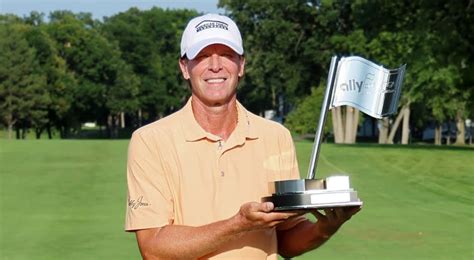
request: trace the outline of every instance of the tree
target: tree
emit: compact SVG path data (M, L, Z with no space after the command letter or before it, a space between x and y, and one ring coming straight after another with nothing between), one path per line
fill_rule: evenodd
M121 113L126 111L135 110L138 103L136 99L139 81L129 66L121 58L121 52L116 44L109 41L98 32L95 28L99 26L96 21L91 21L90 16L84 14L76 16L69 12L55 12L51 14L51 20L47 30L55 42L61 57L66 61L68 69L74 73L77 83L73 91L74 101L71 107L71 112L76 115L70 123L78 125L83 122L96 121L101 125L106 125L108 136L117 137L118 119ZM64 137L67 133L68 125L62 133Z
M461 114L470 95L460 89L469 90L463 84L467 70L465 65L468 60L472 60L472 18L472 1L431 1L419 0L417 1L364 1L356 2L356 22L360 27L365 28L366 34L370 41L371 56L385 64L396 67L395 58L408 63L408 67L401 102L402 111L397 118L389 136L388 142L393 142L393 137L399 123L403 117L405 127L402 130L402 143L408 143L408 124L411 105L418 103L426 104L432 108L432 115L439 124L443 121ZM422 118L421 112L416 115Z
M184 103L189 93L188 88L180 74L177 63L179 56L179 43L182 32L188 20L197 15L195 11L183 10L164 10L157 7L147 11L142 11L132 8L127 11L106 19L101 29L102 33L109 39L117 42L124 60L133 67L133 72L140 78L138 116L137 125L142 125L142 120L149 122L175 111Z
M60 129L64 121L67 121L68 113L73 102L72 91L76 84L74 76L71 72L67 70L66 63L64 59L60 56L53 39L47 34L46 29L47 25L42 20L41 16L33 12L30 17L26 17L24 21L31 21L33 27L26 36L28 41L36 50L36 59L38 63L40 72L45 77L46 83L46 87L50 100L47 111L47 117L42 118L41 122L34 124L36 136L38 139L45 129L50 140L52 137L52 128L56 127Z
M324 50L324 44L327 37L327 17L324 12L319 12L316 6L316 1L243 1L221 0L218 5L226 9L239 26L243 36L246 55L246 75L240 85L239 95L249 109L257 113L261 113L268 109L280 110L279 107L291 108L291 104L297 103L310 93L312 86L318 86L327 69L331 54Z
M316 88L313 88L311 95L307 97L292 111L288 115L284 124L295 133L302 135L309 133L315 133L319 120L321 113L321 109L324 97L324 87L320 87ZM330 129L329 124L325 123L324 133L329 133ZM328 116L327 120L330 120L330 116Z
M351 4L347 1L327 1L322 4L318 1L244 1L220 0L219 5L226 8L239 25L243 34L247 60L247 73L241 85L239 95L248 107L257 113L269 109L277 109L282 106L289 108L298 103L310 92L311 86L319 86L321 82L325 80L329 66L329 62L332 55L350 55L364 52L365 37L362 30L354 30L353 26ZM336 119L333 126L337 142L339 142L338 133L347 132L342 136L347 140L342 142L355 142L359 111L352 108L337 108L332 113L338 118L345 118L344 124ZM280 104L280 96L284 96L287 104Z
M17 127L17 138L25 136L25 130L30 124L37 125L44 123L44 118L47 113L47 107L49 103L49 97L45 89L46 82L44 77L41 73L36 58L36 53L35 49L31 47L26 39L26 34L31 29L29 26L19 22L11 17L2 16L0 26L0 111L2 118L8 129L8 136L10 140L13 135L13 128ZM20 128L24 130L20 136Z

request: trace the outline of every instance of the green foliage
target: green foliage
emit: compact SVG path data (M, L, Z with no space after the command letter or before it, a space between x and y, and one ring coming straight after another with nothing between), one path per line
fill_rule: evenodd
M306 97L293 111L289 113L284 124L293 132L301 135L309 133L315 133L321 111L323 101L324 97L324 92L325 90L322 86L317 88L313 88L311 95ZM325 132L329 132L330 128L330 124L326 122L325 126ZM328 118L325 122L330 121L330 117L328 113Z
M411 124L419 126L429 121L443 122L457 116L470 119L474 114L474 105L473 36L474 24L472 3L465 1L420 0L406 1L359 0L355 1L339 0L277 0L222 0L218 2L238 24L243 35L246 60L246 73L240 84L238 94L244 105L257 114L269 109L283 112L282 117L303 100L299 106L300 116L295 112L288 116L290 125L297 132L314 131L305 118L315 94L311 87L320 86L326 77L331 55L359 55L391 68L408 63L400 105L409 104L413 109ZM2 63L0 67L0 101L2 124L18 130L32 128L40 135L43 130L59 129L64 138L68 132L79 128L82 123L92 121L111 130L115 129L118 115L125 112L127 127L134 128L178 110L189 95L188 86L182 78L177 64L180 38L187 21L199 13L192 10L165 10L158 8L144 11L133 8L100 21L93 19L91 14L54 11L46 22L43 14L36 12L22 18L11 15L0 15Z
M39 135L47 127L49 134L51 138L51 126L61 127L64 121L70 120L71 116L69 112L74 99L72 92L77 83L73 73L68 71L65 60L60 55L55 45L54 41L46 31L46 27L38 14L33 13L30 17L25 20L37 25L30 30L27 36L27 40L36 50L36 59L39 65L39 70L46 80L46 90L49 94L50 102L48 106L48 115L44 119L43 124L36 125L36 130Z
M461 111L464 116L472 116L473 77L472 66L467 66L473 61L472 32L474 22L472 16L472 4L462 1L429 1L421 0L405 2L395 1L346 1L342 0L324 1L260 1L220 0L219 5L226 8L242 29L247 53L247 76L242 84L240 96L253 109L259 111L280 106L277 97L283 94L290 104L294 104L309 94L311 86L317 86L325 76L330 58L333 54L344 55L360 55L389 67L397 67L404 63L408 64L400 105L410 104L414 107L429 106L428 113L415 113L423 122L433 118L440 122L450 118Z
M157 7L147 11L143 11L133 8L107 19L101 29L105 36L112 41L117 42L122 54L123 59L132 66L134 73L140 78L139 97L139 107L146 113L145 120L151 121L170 113L179 109L189 94L187 86L181 76L177 63L180 51L179 44L182 32L188 20L197 15L195 11L181 10L164 10Z
M42 125L46 119L47 110L50 100L48 93L45 89L46 81L45 77L40 72L38 61L36 59L36 50L30 46L26 38L27 33L31 30L31 27L13 20L10 20L5 23L0 24L0 113L2 120L8 127L10 131L15 124L21 127L27 127L30 125Z
M258 113L268 109L275 109L282 105L279 100L279 96L284 96L289 104L294 104L300 97L310 94L310 86L315 86L319 84L321 76L325 74L325 69L330 58L330 53L320 53L327 36L326 28L320 24L326 23L329 18L319 12L306 1L253 1L220 1L219 5L227 9L240 27L244 40L244 48L246 52L246 75L240 87L240 96L247 106Z
M71 131L80 128L81 123L90 121L105 125L113 134L119 114L126 113L130 118L134 119L138 110L142 111L146 121L151 121L177 110L186 99L189 92L180 74L177 63L179 55L179 40L186 23L192 17L197 15L195 11L181 10L165 10L154 8L148 11L143 11L133 8L102 22L92 19L91 14L83 13L75 14L69 11L54 11L49 16L49 22L45 22L42 14L33 12L22 20L14 16L0 16L2 24L19 24L26 28L21 32L13 32L14 38L3 37L3 46L19 53L28 52L24 57L25 61L18 61L10 59L1 65L14 69L16 74L4 72L8 76L22 75L29 80L24 82L25 87L40 88L47 96L36 95L32 97L15 90L24 99L13 101L15 95L2 94L1 98L7 100L0 105L10 107L2 111L2 121L9 121L5 125L19 124L17 120L28 120L22 123L22 127L35 127L38 135L46 128L51 137L51 127L58 128L64 138ZM5 42L20 42L20 47L30 50L14 50L12 44ZM22 62L29 64L18 68L13 65ZM2 85L13 87L11 83L2 80ZM2 86L1 93L7 93L7 88ZM4 53L4 59L9 55L7 49ZM136 127L137 120L129 122ZM10 103L19 104L15 109Z
M473 116L466 105L473 91L473 81L465 75L474 73L471 67L465 65L473 59L472 34L474 20L473 19L472 4L462 1L431 1L419 0L406 2L394 1L361 1L353 4L356 15L356 24L363 28L370 40L369 49L372 57L387 65L398 66L399 61L409 64L403 91L402 103L418 103L428 105L431 110L431 114L416 114L420 117L431 117L440 122L453 118L457 111L466 111L463 116Z
M72 86L74 101L71 105L71 113L79 116L73 121L68 123L91 121L96 121L111 128L117 127L110 123L109 117L115 117L121 112L131 112L138 109L139 78L134 74L132 68L121 57L121 53L115 42L110 42L96 30L91 28L99 26L86 15L75 15L68 12L53 12L51 16L51 21L45 29L55 41L55 47L66 63L68 70L73 73L77 84Z

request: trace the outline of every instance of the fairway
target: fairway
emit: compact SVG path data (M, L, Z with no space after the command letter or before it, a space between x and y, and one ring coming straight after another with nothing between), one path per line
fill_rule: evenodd
M359 192L359 196L364 202L362 211L349 222L323 247L294 259L474 259L474 207L473 203L474 167L474 148L418 146L341 145L323 144L316 177L324 177L334 174L346 174L351 176L352 186ZM125 173L126 155L128 141L41 140L11 141L0 140L0 259L140 259L134 236L123 231L126 192ZM312 146L311 142L296 142L301 174L305 178Z

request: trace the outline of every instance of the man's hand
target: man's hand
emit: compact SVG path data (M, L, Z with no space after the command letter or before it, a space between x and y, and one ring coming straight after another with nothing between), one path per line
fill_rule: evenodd
M328 238L334 234L341 226L355 214L360 211L361 207L359 205L354 207L344 207L332 208L324 209L325 214L320 213L317 209L311 212L318 220L316 224L315 224L320 233L325 237Z
M322 245L348 220L361 209L358 205L357 207L352 207L332 208L324 210L325 214L320 213L317 209L310 212L317 218L317 222L313 223L308 220L301 222L292 228L290 229L285 229L277 231L278 233L278 250L279 254L285 257L293 257L314 249Z
M259 229L272 228L290 218L302 214L297 212L271 212L274 208L273 203L269 202L260 203L254 202L250 202L242 205L238 213L234 216L236 219L239 227L244 231Z

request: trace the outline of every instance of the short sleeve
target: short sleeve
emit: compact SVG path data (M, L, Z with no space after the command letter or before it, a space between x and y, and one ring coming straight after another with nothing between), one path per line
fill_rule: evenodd
M128 152L127 169L127 186L128 190L125 223L125 230L128 231L165 226L173 222L173 202L171 194L169 182L164 169L163 159L160 153L160 145L148 131L145 136L142 132L136 132L132 136L129 146Z

